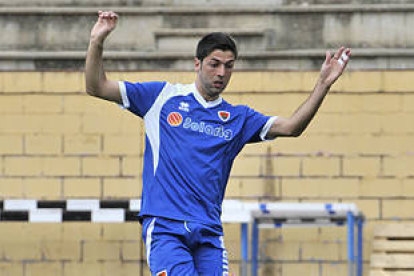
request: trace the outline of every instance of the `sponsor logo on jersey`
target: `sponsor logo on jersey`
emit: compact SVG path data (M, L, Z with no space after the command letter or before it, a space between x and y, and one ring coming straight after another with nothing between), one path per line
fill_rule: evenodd
M180 102L180 104L179 109L186 112L189 112L189 103L185 102Z
M162 271L157 273L156 275L159 276L167 276L167 271L165 270Z
M230 141L233 137L233 131L230 129L224 128L222 125L214 126L210 124L203 122L204 121L199 122L193 121L190 117L186 117L184 121L183 128L185 129L189 129L195 132L205 133L206 134L212 136L224 138L225 140Z
M171 126L176 127L180 126L183 120L183 119L182 115L178 112L172 112L168 114L167 121Z
M184 118L179 112L171 112L167 117L167 121L170 126L175 127L182 125L184 129L188 129L195 132L204 133L208 135L223 138L229 142L233 137L233 131L221 125L213 125L202 121L198 123L189 117Z
M218 111L218 115L220 119L224 122L228 121L230 117L230 112L226 111Z

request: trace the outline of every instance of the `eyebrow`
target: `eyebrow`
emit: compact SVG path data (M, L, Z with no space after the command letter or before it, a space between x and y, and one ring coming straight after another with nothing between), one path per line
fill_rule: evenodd
M220 63L223 63L220 59L214 57L213 56L211 60L214 61L216 61ZM233 62L236 60L233 59L228 60L227 62L223 62L226 64L231 63L229 62Z

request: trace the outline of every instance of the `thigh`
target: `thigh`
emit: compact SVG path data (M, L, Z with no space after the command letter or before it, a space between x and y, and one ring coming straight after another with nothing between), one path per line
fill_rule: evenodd
M148 218L144 220L143 236L146 248L147 261L153 276L196 276L198 275L195 269L193 258L190 251L182 240L179 233L174 233L174 229L176 229L175 222L158 218Z
M198 246L197 247L194 253L194 260L196 269L200 276L229 276L228 272L229 266L228 261L227 252L224 246L223 237L221 236L214 236L207 239L205 237L203 243Z

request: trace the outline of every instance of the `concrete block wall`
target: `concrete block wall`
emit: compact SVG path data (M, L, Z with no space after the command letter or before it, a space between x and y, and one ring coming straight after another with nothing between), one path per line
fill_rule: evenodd
M414 149L412 145L414 133L414 71L348 71L332 89L315 119L301 138L279 138L275 141L247 146L235 162L225 197L253 201L320 202L355 202L367 218L364 234L364 261L368 265L373 225L397 221L408 222L414 219ZM85 95L82 72L0 72L0 198L66 199L76 198L124 199L140 197L143 142L143 126L140 119L112 104ZM148 275L138 224L98 224L80 223L50 224L0 223L0 275L26 276L39 275L48 276L89 275ZM347 275L346 250L346 228L283 229L261 231L260 268L261 275L295 276L300 275ZM319 74L315 71L295 72L268 71L264 72L236 72L224 96L227 100L236 104L246 104L269 115L289 116L309 94ZM172 82L193 82L193 72L112 72L107 75L113 79L136 81L153 80L168 80ZM231 263L232 271L238 274L240 266L240 232L239 225L225 225L225 240Z
M48 275L52 276L67 275L75 276L80 275L97 276L108 275L149 275L148 273L138 274L146 269L145 265L141 263L141 245L139 237L141 229L140 225L135 223L117 224L92 224L86 223L46 224L4 223L0 225L1 240L0 244L2 255L0 263L0 275L16 276L25 275Z

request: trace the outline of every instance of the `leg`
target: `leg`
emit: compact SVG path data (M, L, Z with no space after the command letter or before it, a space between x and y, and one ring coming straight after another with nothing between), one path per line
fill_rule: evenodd
M194 255L195 265L196 269L200 276L228 276L229 266L227 252L224 246L223 237L221 236L214 236L205 241L197 247L194 251Z
M143 237L146 245L147 261L153 276L196 276L198 275L195 269L193 258L189 249L183 241L183 237L181 232L181 228L182 223L158 218L145 218L143 225Z

